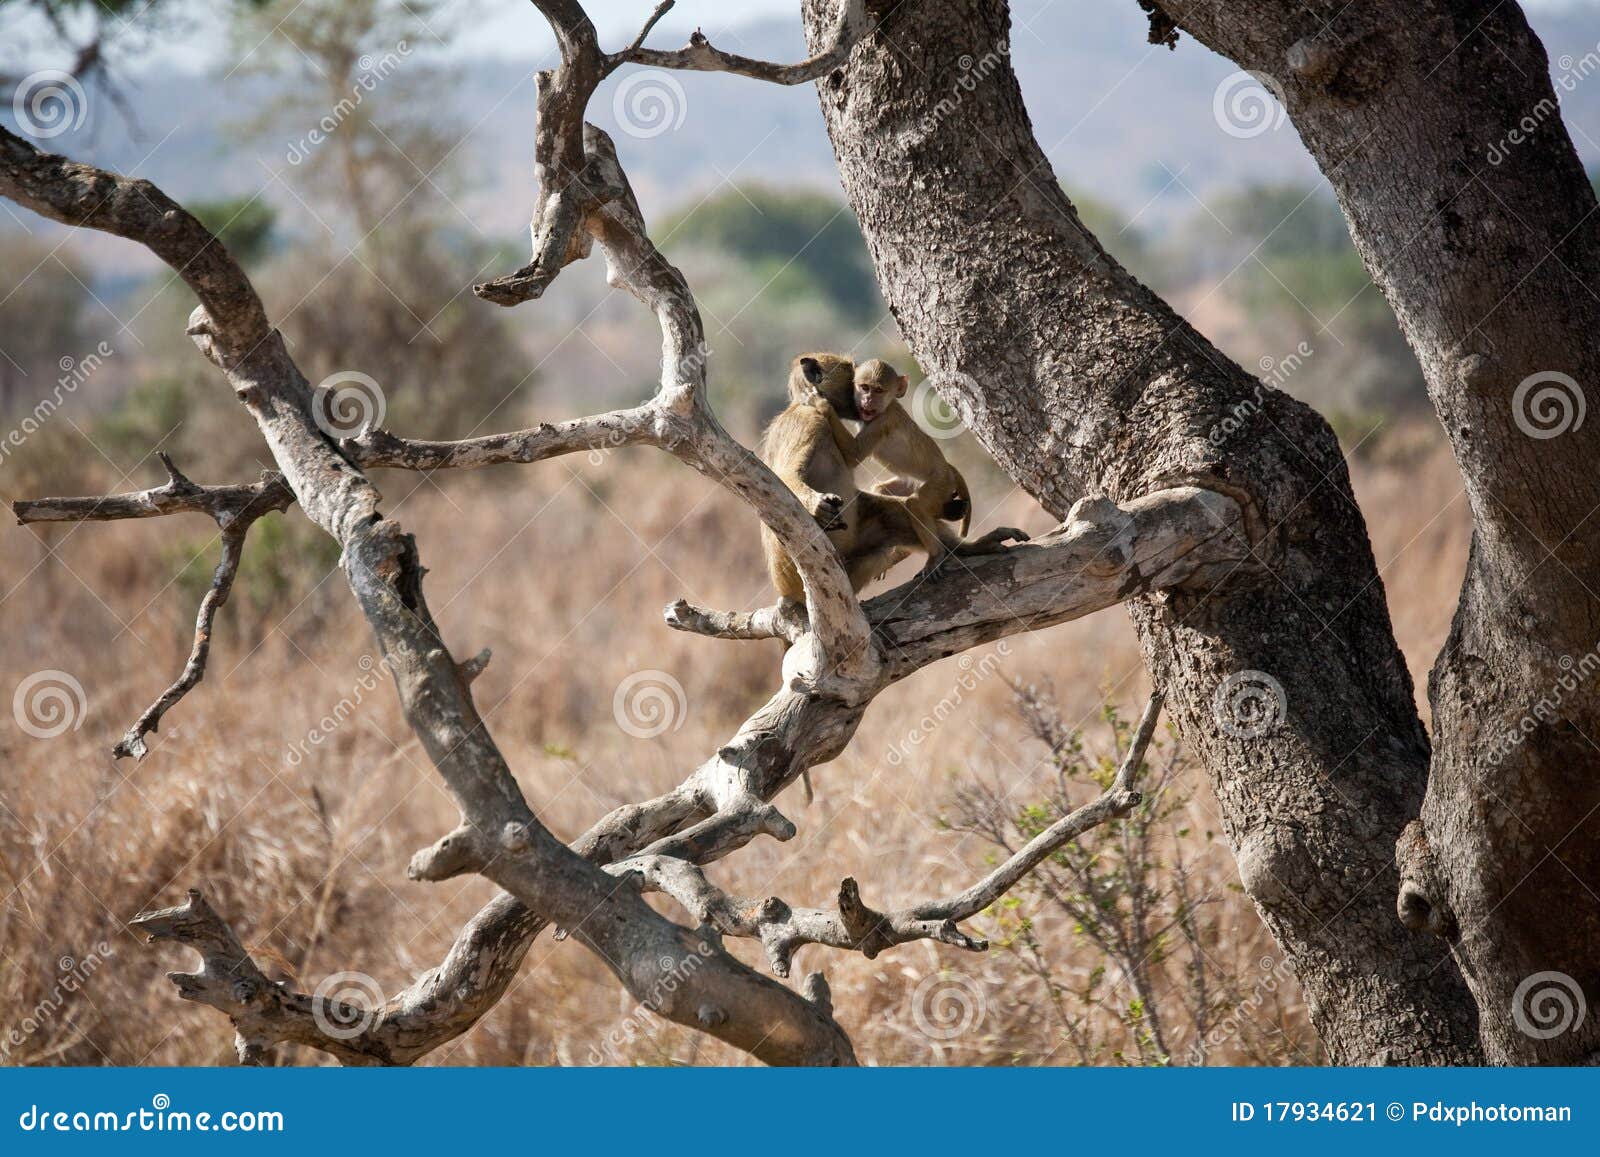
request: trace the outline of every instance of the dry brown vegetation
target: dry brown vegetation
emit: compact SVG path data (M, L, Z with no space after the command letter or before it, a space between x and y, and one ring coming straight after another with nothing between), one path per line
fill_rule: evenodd
M215 549L210 524L177 520L5 531L0 570L6 617L0 652L4 691L44 667L70 672L87 691L81 727L46 741L0 725L0 1038L5 1063L229 1064L231 1036L212 1011L180 1003L162 973L191 962L140 943L124 921L201 886L260 958L307 990L337 970L362 970L391 992L440 959L457 927L491 894L484 880L409 884L407 858L456 823L455 812L402 720L391 687L372 673L372 643L332 558L295 511L257 554L221 619L207 681L172 713L143 764L110 760L111 743L182 665L192 628L195 571L208 571ZM780 647L675 634L660 623L660 607L679 596L713 607L750 607L766 600L752 515L688 471L639 451L620 451L630 466L576 459L470 477L379 476L392 507L423 543L435 615L459 653L495 648L478 700L530 799L555 832L572 837L611 807L667 788L722 741L774 685ZM962 787L987 782L1019 809L1047 798L1057 772L1014 708L1011 683L1054 685L1063 719L1082 722L1086 747L1104 746L1103 703L1134 715L1148 688L1122 611L1114 610L932 667L880 697L845 756L813 772L814 802L785 802L801 833L787 845L767 841L712 871L736 892L818 904L854 874L871 902L894 906L966 884L993 849L943 822ZM1033 956L1000 945L980 956L924 941L872 959L807 947L799 970L824 969L862 1060L880 1064L1079 1063L1042 976L1069 988L1106 961L1054 908L1029 894L1003 918L1032 920ZM429 1057L434 1064L743 1063L743 1056L640 1012L584 950L543 936L511 993L475 1030ZM1352 466L1402 646L1419 678L1443 639L1465 555L1467 526L1457 474L1432 426L1383 431ZM1204 904L1195 916L1210 967L1231 981L1210 1063L1306 1063L1320 1058L1297 991L1237 881L1203 778L1182 766L1174 788L1190 798L1169 822ZM686 707L673 728L653 740L627 735L613 719L613 692L630 672L664 670L683 685ZM979 529L1001 522L1045 530L1049 518L990 469L979 488ZM1096 1060L1139 1057L1116 1002L1080 1015ZM94 956L101 941L114 953L75 992L62 990L63 968ZM944 718L924 743L904 742L936 709ZM973 929L1001 939L1007 930L987 915ZM1182 1064L1193 1042L1179 1037L1171 1053ZM345 718L314 743L325 715ZM136 484L158 480L148 461Z

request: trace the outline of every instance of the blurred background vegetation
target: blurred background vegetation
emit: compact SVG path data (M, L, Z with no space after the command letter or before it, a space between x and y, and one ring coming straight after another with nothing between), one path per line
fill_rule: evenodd
M217 544L204 520L5 530L0 543L0 694L41 665L72 671L90 693L82 729L46 743L0 724L0 1006L32 1010L51 992L53 961L107 938L120 965L7 1059L35 1063L215 1063L229 1051L214 1017L178 1003L159 976L176 962L141 947L122 920L201 884L282 977L310 988L326 971L360 967L392 989L435 962L488 890L482 880L421 890L403 884L405 860L455 821L388 694L292 767L283 757L351 689L371 639L343 588L333 544L294 510L257 523L202 686L176 709L145 764L112 764L109 743L181 667ZM86 124L41 144L155 179L194 210L248 268L309 379L356 370L380 383L388 428L428 439L499 431L640 400L654 388L660 344L654 320L589 261L567 269L547 298L508 312L476 300L469 286L525 261L532 194L530 74L546 49L487 45L485 29L534 18L527 3L376 0L235 0L231 4L0 0L0 79L68 66L85 87ZM1040 138L1086 222L1110 251L1243 365L1322 410L1344 439L1408 661L1420 677L1446 632L1468 538L1459 480L1437 434L1416 364L1291 129L1239 141L1212 122L1211 92L1233 69L1185 40L1176 54L1148 47L1135 3L1017 0L1014 57ZM625 452L459 476L379 475L386 505L418 532L436 612L465 651L492 642L496 660L475 689L540 816L571 837L603 810L674 784L767 694L777 650L676 636L654 616L673 597L741 609L769 601L748 510L659 454ZM1299 996L1238 883L1203 779L1171 738L1153 761L1146 807L1068 850L977 924L997 948L980 959L921 944L870 961L814 950L864 1058L897 1063L1294 1063L1319 1059ZM821 770L794 844L755 846L727 863L730 889L820 903L851 872L886 905L956 888L1090 790L1113 762L1143 693L1143 667L1120 610L1010 641L1001 678L955 691L965 658L931 668L880 698L848 753ZM911 365L877 288L867 248L840 192L813 95L719 77L681 77L683 122L653 136L619 132L613 85L590 110L617 138L658 243L685 271L706 319L713 406L747 444L781 403L786 364L800 350L831 347ZM0 203L0 435L0 499L158 485L158 449L199 482L247 480L272 463L256 429L183 332L193 298L170 272L119 240L66 231ZM638 1013L581 951L541 942L511 999L436 1061L446 1063L580 1062L595 1039ZM674 672L692 704L688 724L646 744L617 731L609 712L619 679L646 666ZM974 483L979 524L1051 525L966 437L944 444ZM722 45L759 56L794 57L796 24L746 20L708 3L682 5ZM742 1058L655 1023L615 1058L652 1064ZM1600 41L1594 6L1533 10L1553 56ZM928 1032L917 1003L954 977L979 1006L975 1024ZM940 696L958 703L932 742L891 770L885 756ZM1563 102L1584 156L1593 159L1600 80ZM650 6L591 6L612 41Z

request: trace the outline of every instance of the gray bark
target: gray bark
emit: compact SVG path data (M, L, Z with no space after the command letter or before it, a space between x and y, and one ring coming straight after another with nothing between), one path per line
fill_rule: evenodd
M1268 0L1224 5L1162 1L1180 28L1281 86L1294 124L1332 184L1371 275L1396 309L1462 473L1475 525L1472 549L1453 629L1432 671L1433 753L1420 830L1408 844L1405 918L1447 936L1478 1001L1485 1052L1494 1063L1580 1063L1600 1050L1600 1016L1574 1024L1578 1002L1600 1003L1600 702L1588 680L1600 662L1600 525L1590 518L1600 505L1600 424L1581 415L1600 378L1600 213L1559 112L1546 52L1515 3L1302 4Z
M1085 493L1121 499L1182 479L1234 496L1246 509L1256 557L1205 593L1144 596L1131 605L1143 653L1184 737L1208 769L1245 887L1291 959L1330 1055L1345 1063L1465 1063L1479 1059L1474 1004L1442 947L1396 920L1395 841L1422 801L1429 749L1336 438L1314 411L1248 376L1110 258L1081 224L1033 136L1007 53L1009 13L1003 0L949 0L940 4L868 5L881 21L845 66L818 84L846 193L870 245L889 305L914 353L1000 464L1050 511L1061 513ZM1273 690L1282 687L1282 718L1264 728L1226 718L1230 691L1241 678ZM825 5L809 0L808 32L821 36Z

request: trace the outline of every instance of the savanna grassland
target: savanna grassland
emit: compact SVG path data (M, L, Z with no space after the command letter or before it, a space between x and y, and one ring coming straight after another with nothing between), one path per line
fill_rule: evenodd
M209 522L183 518L2 532L0 672L6 693L39 670L67 672L85 691L64 733L39 739L0 715L0 1025L9 1064L230 1064L232 1031L214 1011L180 1002L163 972L193 965L177 948L144 946L125 921L201 887L272 974L307 990L345 969L369 974L374 992L392 992L440 960L457 928L493 893L481 879L414 885L404 875L409 856L456 823L455 812L407 727L332 553L296 510L259 527L233 599L220 616L207 680L170 714L143 763L111 760L111 744L182 666L217 543ZM492 646L495 658L476 686L479 704L541 820L569 839L612 806L665 790L718 746L776 684L780 645L718 641L669 631L659 611L674 598L739 609L767 601L753 515L688 471L649 451L621 451L475 475L378 475L390 508L418 537L434 611L457 654ZM994 944L981 955L923 941L870 960L813 946L802 951L796 974L823 968L863 1061L882 1064L1307 1063L1321 1058L1297 990L1238 882L1203 779L1168 733L1152 758L1146 811L1092 835L972 926ZM1148 690L1124 613L1116 609L940 663L879 697L847 752L778 802L801 830L791 843L759 842L712 869L730 891L820 905L852 874L870 903L896 905L959 889L1048 818L1056 802L1088 798L1119 733L1104 716L1135 717ZM451 1065L744 1063L742 1056L642 1012L583 947L543 936L509 996L474 1029L427 1060ZM1459 478L1431 425L1399 422L1366 439L1351 466L1412 675L1421 680L1445 633L1467 546ZM962 440L958 448L978 492L976 529L1009 522L1040 532L1052 521ZM618 687L640 671L668 692L656 701L615 702ZM158 483L160 467L147 458L124 487ZM116 476L92 461L76 472L88 483L116 484ZM733 949L764 968L748 943Z

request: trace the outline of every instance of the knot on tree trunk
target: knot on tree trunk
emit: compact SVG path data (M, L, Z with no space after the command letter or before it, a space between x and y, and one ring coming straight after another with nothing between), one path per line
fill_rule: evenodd
M1444 891L1437 863L1428 844L1425 828L1420 820L1411 820L1397 841L1396 856L1401 880L1397 897L1397 913L1402 924L1413 931L1424 931L1447 940L1453 940L1459 932L1457 920L1444 899Z

